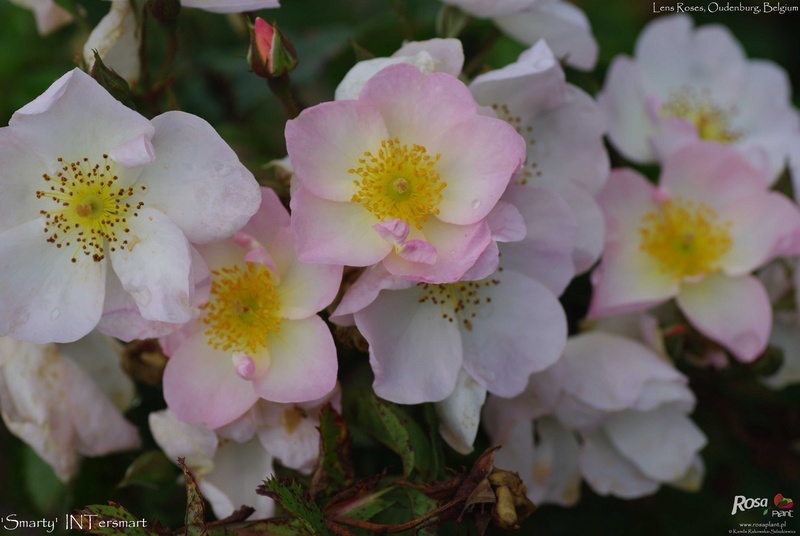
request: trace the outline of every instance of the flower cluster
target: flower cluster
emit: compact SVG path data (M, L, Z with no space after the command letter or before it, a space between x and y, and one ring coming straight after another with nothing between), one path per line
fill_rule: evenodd
M443 14L487 18L526 47L512 62L475 74L458 39L450 37L407 42L390 56L357 61L326 100L293 93L289 74L302 64L288 36L259 17L250 26L248 64L281 102L290 118L281 126L287 154L275 181L245 163L209 122L192 113L158 110L172 96L169 74L152 83L142 17L164 21L126 1L117 0L87 38L82 69L69 70L0 129L0 408L7 429L30 445L64 482L75 477L81 457L139 448L141 431L121 414L134 403L135 385L117 364L121 344L147 339L163 362L154 381L161 405L147 417L150 435L170 459L184 458L219 519L248 503L260 519L274 515L273 501L253 491L279 465L308 476L319 466L321 410L364 417L346 406L356 377L384 401L404 405L433 404L426 416L453 451L468 456L479 444L503 445L493 463L521 474L518 495L538 503L576 505L584 479L596 493L629 499L654 494L664 484L695 492L703 483L705 434L689 416L699 404L688 378L700 367L722 368L762 361L778 346L788 354L779 373L763 381L775 390L797 380L800 207L778 188L797 180L800 115L791 105L788 78L774 63L748 59L729 31L719 26L694 27L687 15L658 18L641 33L633 57L615 57L597 98L567 80L561 61L583 70L594 69L598 49L584 13L562 0L444 0ZM277 0L182 0L181 4L217 14L279 8ZM29 1L42 34L72 18L58 3ZM113 94L98 71L125 79L123 94ZM613 148L630 166L612 169L605 135ZM166 23L168 50L177 27ZM128 106L139 101L147 117ZM312 485L327 477L318 469Z

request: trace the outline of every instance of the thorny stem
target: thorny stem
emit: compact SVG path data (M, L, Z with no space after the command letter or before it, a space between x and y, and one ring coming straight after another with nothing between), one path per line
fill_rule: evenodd
M292 92L291 80L288 73L275 78L268 78L267 81L270 89L280 100L289 119L295 119L299 114L299 108Z

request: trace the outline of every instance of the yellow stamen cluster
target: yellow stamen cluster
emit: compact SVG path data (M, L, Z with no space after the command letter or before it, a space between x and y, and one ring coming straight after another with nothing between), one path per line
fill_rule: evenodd
M226 351L232 350L253 354L267 347L266 340L267 335L280 330L280 302L271 272L266 266L256 263L247 263L246 267L234 266L212 271L211 297L203 307L205 314L202 320L209 327L204 333L208 338L208 344L219 350Z
M648 212L642 218L639 230L641 239L640 248L660 263L662 272L671 273L681 279L701 276L719 269L718 262L733 247L730 232L731 222L721 222L715 211L703 203L696 203L679 197L663 203L659 212Z
M129 217L137 217L144 204L130 199L135 192L147 190L145 186L121 188L118 184L119 177L114 173L114 165L104 153L102 164L92 164L88 158L68 163L59 157L59 170L54 177L48 174L41 176L50 187L35 192L37 199L49 199L59 206L39 212L46 217L44 232L48 235L47 242L55 244L57 248L76 246L71 261L77 263L77 256L81 251L98 263L105 258L106 244L111 252L126 248L130 242L117 235L127 235L130 231L127 221Z
M435 215L439 213L438 206L442 199L442 191L447 185L434 168L441 155L431 157L424 146L401 144L399 138L381 141L381 147L376 155L368 151L364 153L364 158L359 159L357 168L349 169L348 172L359 176L360 180L353 181L359 190L352 196L351 201L360 203L379 220L400 219L420 229L431 214Z
M660 112L663 118L681 118L692 122L697 128L700 139L716 141L724 143L732 143L738 141L742 136L742 132L732 128L731 121L737 110L733 107L725 109L714 104L707 91L699 94L691 88L685 87L672 93L669 99L663 104Z
M481 290L487 287L495 286L501 284L499 279L485 279L478 281L465 281L449 284L434 284L422 283L418 284L424 289L424 294L417 302L422 303L430 303L441 306L442 318L447 320L451 323L457 319L467 331L471 331L480 305L491 302L491 296L481 296Z

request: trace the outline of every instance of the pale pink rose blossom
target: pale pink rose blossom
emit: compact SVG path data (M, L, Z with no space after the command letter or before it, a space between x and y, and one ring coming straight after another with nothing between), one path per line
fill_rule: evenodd
M611 141L624 156L635 162L661 162L681 147L698 140L707 140L733 147L774 182L785 167L788 155L800 142L800 116L791 104L791 89L788 77L783 69L770 61L748 60L742 48L727 28L714 24L695 29L689 15L677 15L657 18L643 30L635 46L634 57L619 56L612 62L598 101L608 117Z
M491 234L485 219L524 160L524 140L505 122L478 114L478 108L468 89L455 77L442 73L423 74L412 65L400 64L384 68L366 83L357 100L330 101L308 109L286 124L287 149L299 187L292 197L292 224L299 258L307 262L367 266L381 262L390 274L433 283L457 281L491 245Z
M498 245L466 274L465 279L447 284L418 283L393 277L380 266L371 268L348 290L331 319L340 324L355 324L369 343L370 362L375 376L373 387L378 396L395 402L408 404L443 401L451 396L469 401L464 420L454 413L453 400L446 401L439 411L446 417L445 438L461 451L468 451L474 436L475 407L482 403L481 389L502 396L513 396L524 389L527 376L552 364L560 355L566 336L566 325L564 312L556 297L567 283L554 273L565 270L570 273L572 244L575 237L575 221L568 207L553 192L532 186L510 197L516 205L500 202L488 219ZM494 261L498 247L501 254L500 267ZM463 379L457 388L459 374Z
M124 374L119 365L119 349L113 340L94 331L86 337L71 344L36 344L12 340L7 337L0 338L0 409L4 423L10 432L24 441L50 466L61 481L67 482L77 474L82 457L102 455L139 448L140 441L137 429L121 415L132 405L135 394L133 382Z
M484 424L494 443L504 445L495 458L495 464L518 472L527 486L529 498L537 504L573 505L579 500L581 479L585 480L597 493L631 499L652 494L664 483L690 490L697 490L703 475L703 465L698 453L706 443L705 436L687 416L694 407L695 400L685 377L663 358L639 342L614 334L591 331L568 339L563 357L551 367L532 376L525 391L513 400L490 396L484 411Z
M478 103L492 108L498 116L511 124L526 139L527 159L515 183L544 186L558 193L570 206L578 221L578 236L573 255L577 274L586 271L594 264L602 251L603 241L603 217L595 196L609 178L609 161L603 139L606 129L604 117L594 101L586 93L566 82L563 70L547 44L540 42L521 54L517 61L502 68L479 75L469 86Z
M588 315L595 318L631 311L643 311L674 297L679 308L693 326L706 336L722 345L741 361L752 361L765 349L771 328L772 314L769 298L761 282L749 273L779 256L796 254L800 240L800 213L796 205L782 195L768 190L768 176L750 166L735 150L719 144L697 142L680 150L665 161L658 188L632 170L615 170L599 198L606 215L606 245L601 264L592 275L594 289Z
M316 313L328 305L337 294L342 274L342 266L304 264L297 259L289 226L289 215L273 191L263 188L261 208L233 239L197 247L212 271L209 301L201 308L200 317L161 341L163 349L170 356L164 374L164 396L168 405L178 418L191 423L201 423L212 429L228 424L248 411L260 398L280 403L296 403L315 400L329 393L336 384L337 365L336 350L329 328Z
M596 64L598 53L598 45L592 33L589 20L581 9L572 3L562 0L443 0L444 3L454 5L477 17L492 18L497 26L505 33L514 39L529 46L544 40L560 59L572 67L583 70L592 70Z
M150 121L122 105L86 74L76 69L64 75L43 94L11 116L9 127L0 128L0 277L0 334L37 343L75 341L96 327L104 314L115 316L118 321L101 329L114 337L129 339L148 331L140 324L150 322L182 323L194 317L195 285L206 269L191 247L230 236L257 210L259 199L258 184L208 122L183 112L167 112ZM123 317L140 319L133 335Z

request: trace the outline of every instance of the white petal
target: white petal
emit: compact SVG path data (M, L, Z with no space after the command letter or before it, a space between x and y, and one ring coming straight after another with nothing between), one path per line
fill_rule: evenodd
M583 446L580 456L580 464L582 473L591 487L600 495L612 495L626 499L631 499L651 495L658 490L660 483L648 477L618 452L606 436L603 430L595 433L583 435Z
M461 338L457 326L443 318L442 309L429 300L425 303L419 303L424 291L420 286L413 289L381 292L373 303L355 314L356 325L370 344L370 360L375 376L373 388L380 397L399 403L411 404L442 400L453 392L462 363Z
M193 311L190 297L192 293L190 246L182 232L164 214L146 207L138 211L138 217L129 219L130 232L127 245L110 253L111 263L125 290L132 295L144 319L175 323L185 323L192 319Z
M180 228L192 243L204 243L228 237L243 226L258 209L261 202L260 189L251 172L243 166L234 152L205 120L186 113L173 111L165 113L153 119L155 130L152 140L156 155L155 161L145 169L140 180L147 188L144 198L145 205L163 212Z
M473 380L466 371L462 368L459 374L455 389L447 398L435 404L436 413L439 419L439 431L445 441L457 452L461 454L469 454L473 449L473 445L478 429L482 407L486 398L486 389Z
M650 478L663 482L673 481L681 477L690 467L698 451L704 447L707 441L700 429L682 412L670 407L665 407L651 412L626 411L611 416L605 426L606 434L616 449Z
M95 262L89 257L76 252L76 262L71 262L73 252L68 248L59 248L47 242L42 220L33 220L0 234L0 296L3 306L0 310L0 334L7 334L19 339L37 343L54 342L72 342L89 333L98 324L103 306L106 262Z

